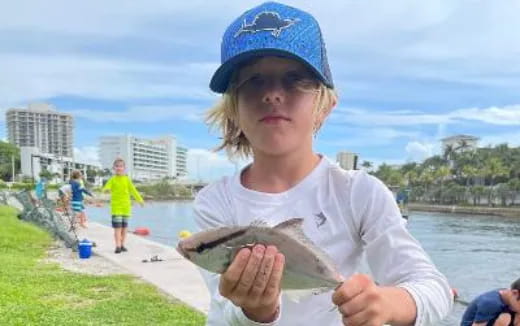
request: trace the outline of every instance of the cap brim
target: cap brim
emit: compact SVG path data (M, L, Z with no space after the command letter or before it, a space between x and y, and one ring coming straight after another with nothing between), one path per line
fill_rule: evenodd
M253 58L264 56L275 56L293 59L302 63L311 71L329 88L333 88L333 85L329 84L324 76L313 66L305 60L298 56L286 51L278 49L258 49L244 52L230 59L220 66L215 72L210 82L210 89L217 93L225 93L227 89L234 70Z

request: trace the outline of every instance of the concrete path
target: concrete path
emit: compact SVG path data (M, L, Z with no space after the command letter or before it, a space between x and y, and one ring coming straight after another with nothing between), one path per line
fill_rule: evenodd
M146 238L129 233L125 245L129 251L118 254L114 253L115 246L112 228L96 223L90 223L88 229L80 229L78 235L80 240L86 238L96 243L96 247L92 248L93 254L102 256L127 270L131 273L154 285L164 292L180 300L207 315L209 308L210 297L201 275L196 267L177 253L175 249L146 239ZM156 255L164 261L143 263L142 259L149 259Z

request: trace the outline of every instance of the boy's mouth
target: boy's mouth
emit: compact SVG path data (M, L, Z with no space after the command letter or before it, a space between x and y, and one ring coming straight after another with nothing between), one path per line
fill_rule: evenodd
M290 119L286 117L279 115L270 115L266 116L259 120L261 121L259 122L272 123L280 121L290 121Z

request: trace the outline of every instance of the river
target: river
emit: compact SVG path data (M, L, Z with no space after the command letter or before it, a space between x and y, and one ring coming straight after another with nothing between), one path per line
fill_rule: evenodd
M469 301L477 295L483 292L500 287L508 287L512 281L520 276L520 219L489 216L475 216L433 213L413 212L410 217L408 225L410 232L422 245L436 265L448 278L452 287L456 288L459 292L461 299ZM130 229L140 226L148 227L151 231L150 239L167 245L174 246L178 240L177 235L182 230L194 230L192 202L162 202L147 204L144 208L136 207L130 223ZM102 208L88 207L87 210L90 220L109 225L110 221L108 205ZM441 324L447 326L457 326L465 307L460 304L456 303L449 317Z

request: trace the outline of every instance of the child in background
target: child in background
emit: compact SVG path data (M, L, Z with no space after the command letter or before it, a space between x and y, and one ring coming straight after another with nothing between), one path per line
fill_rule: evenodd
M64 212L68 214L69 203L72 191L70 183L67 183L63 185L58 189L58 194L59 198L58 205L59 203L62 208L63 206Z
M92 197L94 196L87 190L81 186L81 182L82 175L79 170L72 171L70 183L72 196L71 204L72 210L75 215L75 219L79 221L80 226L87 228L87 217L84 210L85 210L83 200L84 200L83 195L84 193Z
M116 255L117 254L128 251L124 244L125 244L126 234L128 226L128 221L131 215L131 197L132 197L143 206L144 202L138 191L136 189L131 180L125 173L125 163L123 159L118 158L113 162L113 167L115 175L109 179L103 188L103 191L111 191L111 204L112 226L114 228L115 250Z
M46 188L45 190L46 184L46 179L42 177L37 184L35 188L35 193L37 200L38 204L40 204L44 197L45 199L46 197Z

